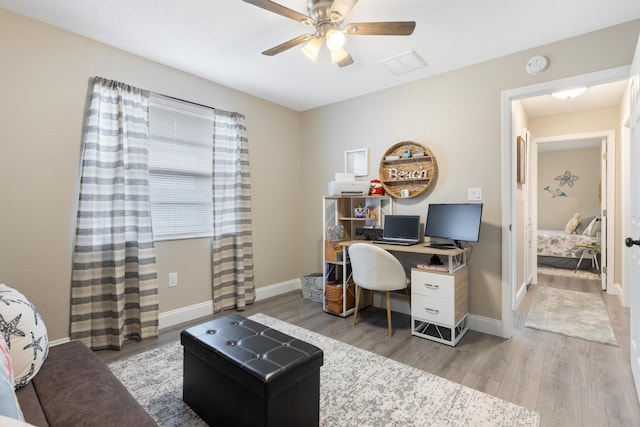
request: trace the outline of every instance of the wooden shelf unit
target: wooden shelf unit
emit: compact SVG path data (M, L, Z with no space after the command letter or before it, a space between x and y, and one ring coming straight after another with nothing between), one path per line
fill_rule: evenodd
M345 317L353 314L355 303L355 287L351 278L351 269L346 250L340 243L343 241L356 240L356 229L367 227L381 228L384 223L384 216L393 213L393 199L388 196L323 196L323 238L324 242L322 263L323 271L323 310L329 313ZM344 228L344 237L339 241L327 241L327 227L339 225ZM354 211L358 207L365 207L369 209L369 217L356 217ZM341 304L336 304L337 298L341 298Z

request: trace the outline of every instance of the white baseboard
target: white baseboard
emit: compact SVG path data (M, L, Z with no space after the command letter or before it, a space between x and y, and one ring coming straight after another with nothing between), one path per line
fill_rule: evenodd
M209 300L204 302L161 313L159 315L159 329L161 330L199 318L208 316L213 314L213 301Z
M392 294L391 297L391 310L394 312L399 312L407 315L411 315L411 309L406 296L402 295ZM386 295L382 292L375 292L374 297L373 303L374 307L386 310Z
M630 305L626 304L625 298L624 291L621 285L615 282L611 290L607 289L607 293L618 296L619 301L622 307L627 307L627 309Z
M518 307L525 295L527 291L527 286L526 284L522 284L516 293L515 297L515 304L514 311Z
M209 316L213 314L213 301L209 300L204 302L181 308L165 312L159 314L159 329L162 330L168 328L203 317ZM289 292L301 289L301 283L300 279L293 279L288 281L262 287L256 289L256 301L262 300Z
M476 331L500 337L502 337L502 331L503 329L501 320L489 318L482 316L470 314L469 317L469 323L470 329Z
M476 331L500 337L502 337L502 321L477 315L469 314L469 325L470 329ZM398 312L410 315L411 313L410 308L405 297L398 295L392 295L391 307L393 312ZM374 296L374 306L381 309L386 310L386 303L384 294L380 293L376 293Z
M49 342L49 346L51 347L59 345L64 344L71 341L70 340L69 337L64 337L66 338L63 338L52 341Z
M161 313L159 314L159 330L168 328L203 317L213 314L213 301L206 301L201 303ZM256 301L262 300L296 290L301 289L301 284L300 279L293 279L288 281L279 283L256 289ZM480 332L501 337L502 322L498 320L470 314L469 319L470 329ZM408 306L405 299L399 302L399 298L392 298L392 310L409 314ZM49 342L51 346L59 345L64 343L70 341L68 337ZM374 304L378 307L379 302L374 300Z
M291 291L300 290L301 288L301 280L298 278L275 284L264 287L256 288L256 301L260 301L271 297L280 295Z

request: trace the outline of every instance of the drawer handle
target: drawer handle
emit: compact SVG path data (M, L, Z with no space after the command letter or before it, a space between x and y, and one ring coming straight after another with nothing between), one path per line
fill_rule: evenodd
M425 306L425 311L426 311L430 314L439 314L439 310L437 309L433 309L426 307Z
M435 284L425 283L425 286L426 288L435 290L439 289L439 285Z

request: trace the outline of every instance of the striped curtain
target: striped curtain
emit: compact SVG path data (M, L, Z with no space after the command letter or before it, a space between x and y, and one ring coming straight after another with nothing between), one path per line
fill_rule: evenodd
M119 349L127 338L138 340L158 337L158 291L155 253L151 225L148 168L148 93L125 84L96 77L94 81L90 108L87 120L83 149L73 263L71 298L71 339L80 340L93 349Z
M248 143L244 115L226 112L216 109L214 115L213 172L213 233L211 254L212 262L212 289L215 312L231 309L244 310L246 304L251 303L255 300L252 237L250 182Z

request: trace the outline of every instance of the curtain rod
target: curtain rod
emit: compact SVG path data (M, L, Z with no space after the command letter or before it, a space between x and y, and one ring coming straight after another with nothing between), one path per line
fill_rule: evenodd
M154 95L172 100L188 103L193 105L210 109L215 110L217 108L206 105L182 99L146 89L138 88L139 89L147 92ZM120 84L129 85L126 83L115 80L109 79L95 75L91 81L94 82L98 79L102 79L108 81L114 82Z
M214 110L217 108L206 105L186 100L171 96L156 92L152 91L148 91L151 93L157 96L165 98L172 100L188 103L197 106Z

